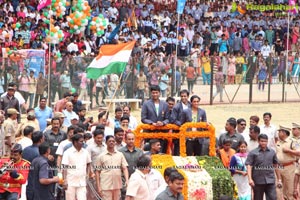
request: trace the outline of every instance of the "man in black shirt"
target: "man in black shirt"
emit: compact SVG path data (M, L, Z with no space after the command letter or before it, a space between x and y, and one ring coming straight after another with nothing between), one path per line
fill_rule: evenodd
M54 184L59 182L59 177L53 175L53 171L49 169L51 168L50 167L48 163L48 157L50 154L50 146L46 143L44 143L39 146L39 150L40 156L34 159L31 164L32 168L29 173L28 179L28 183L32 183L27 185L26 194L28 200L42 200L40 199L55 200L54 195L51 191L54 185ZM29 186L33 186L30 189ZM28 192L31 191L33 192Z

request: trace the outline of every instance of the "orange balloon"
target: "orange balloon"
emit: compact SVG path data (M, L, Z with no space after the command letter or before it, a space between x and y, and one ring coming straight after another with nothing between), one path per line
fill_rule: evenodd
M59 5L59 3L57 1L55 4L54 2L54 7L56 7L56 9Z
M70 2L67 1L66 4L66 6L70 6Z
M10 50L10 48L6 48L6 49L7 54Z
M84 3L85 6L88 6L88 2L86 0Z

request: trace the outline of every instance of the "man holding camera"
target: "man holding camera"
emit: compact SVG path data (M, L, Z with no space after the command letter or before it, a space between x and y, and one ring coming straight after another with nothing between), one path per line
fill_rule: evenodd
M20 198L21 191L22 185L26 183L30 167L30 163L22 158L22 146L19 144L15 144L11 149L11 155L9 159L8 157L0 159L0 199L11 200L16 200Z

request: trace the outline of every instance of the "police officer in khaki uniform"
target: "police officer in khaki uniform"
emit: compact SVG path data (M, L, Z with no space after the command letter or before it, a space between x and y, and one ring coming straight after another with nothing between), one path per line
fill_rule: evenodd
M294 187L293 183L294 177L294 173L290 173L295 171L295 168L296 156L291 153L287 153L287 152L282 150L285 148L290 148L292 143L291 138L289 138L290 133L291 129L283 126L279 126L278 132L279 138L279 140L276 145L276 154L279 162L280 172L280 177L277 177L278 182L277 193L277 199L293 199L293 191ZM281 198L282 196L283 194L283 198Z
M15 135L18 128L18 125L17 118L19 114L19 112L14 108L10 108L6 110L8 118L4 121L3 125L5 137L5 151L4 155L9 156L10 154L11 147L16 143L15 139Z
M293 140L291 146L295 147L299 147L298 148L297 150L287 150L290 152L296 156L297 156L298 163L297 163L295 172L294 183L294 190L293 195L294 193L294 197L296 200L299 196L299 188L298 188L300 172L299 159L298 159L300 156L300 125L296 123L292 123L292 132L293 136L291 137Z

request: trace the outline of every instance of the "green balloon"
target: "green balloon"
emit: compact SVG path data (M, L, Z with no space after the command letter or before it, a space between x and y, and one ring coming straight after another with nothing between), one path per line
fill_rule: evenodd
M103 26L105 26L106 28L107 24L106 20L103 20L102 22Z
M50 36L53 37L54 35L54 33L52 32L50 32Z
M45 33L48 34L49 32L48 28L47 30L46 28Z
M11 55L12 54L12 50L9 50L8 53L8 55Z
M96 20L97 25L98 24L100 23L100 19L98 17Z
M48 19L46 19L45 22L46 24L50 24L50 20Z
M76 92L76 89L75 88L71 88L71 92L74 93Z
M71 24L74 24L74 20L72 18L70 21Z
M75 33L75 32L72 28L70 31L71 34Z
M16 28L20 28L21 26L21 25L18 21L16 24Z

